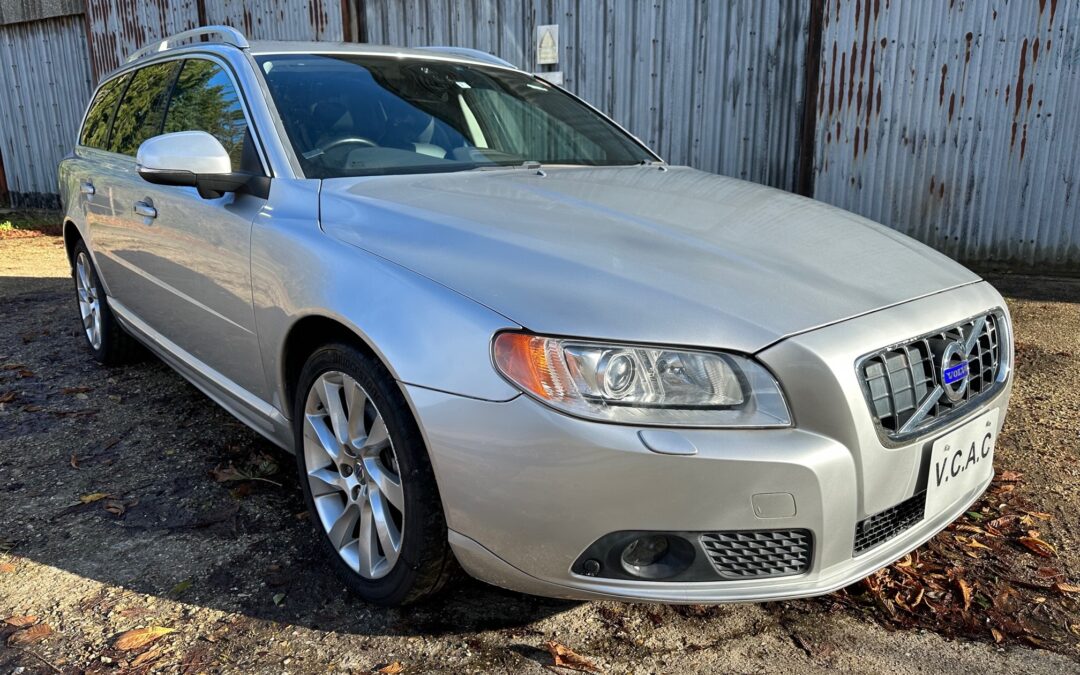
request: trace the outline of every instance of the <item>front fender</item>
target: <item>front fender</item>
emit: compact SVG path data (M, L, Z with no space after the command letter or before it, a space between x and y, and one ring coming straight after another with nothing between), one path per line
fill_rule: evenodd
M283 349L289 330L301 319L314 315L330 318L347 327L370 346L399 382L486 400L507 401L520 393L498 375L490 362L490 340L494 332L519 325L448 288L382 258L326 235L317 225L318 181L274 181L269 207L256 218L251 251L253 303L265 372L273 390L273 405L287 413L287 384L284 380Z

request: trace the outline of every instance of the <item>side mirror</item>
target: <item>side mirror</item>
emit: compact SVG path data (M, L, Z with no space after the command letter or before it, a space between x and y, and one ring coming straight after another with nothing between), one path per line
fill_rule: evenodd
M229 155L217 139L204 131L184 131L155 136L142 143L137 152L138 173L145 180L153 184L197 187L200 196L206 199L220 198L224 193L236 191L254 177L248 172L233 172Z

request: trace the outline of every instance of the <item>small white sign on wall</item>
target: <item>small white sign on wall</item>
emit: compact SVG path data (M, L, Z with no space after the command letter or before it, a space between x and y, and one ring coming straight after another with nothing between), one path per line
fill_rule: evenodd
M557 64L559 61L559 26L557 25L543 25L537 26L536 33L537 65L544 65Z

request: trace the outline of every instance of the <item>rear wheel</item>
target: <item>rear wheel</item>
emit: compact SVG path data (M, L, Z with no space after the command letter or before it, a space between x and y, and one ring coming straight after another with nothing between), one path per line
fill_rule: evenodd
M126 334L113 314L88 250L82 241L75 244L73 273L75 280L78 308L84 336L95 359L104 365L115 365L130 360L136 349L134 341Z
M294 443L301 483L311 517L332 566L345 583L364 600L383 605L404 605L437 592L444 584L455 565L447 540L447 531L431 466L418 428L400 391L384 366L351 345L337 344L322 348L310 357L301 374L294 409Z

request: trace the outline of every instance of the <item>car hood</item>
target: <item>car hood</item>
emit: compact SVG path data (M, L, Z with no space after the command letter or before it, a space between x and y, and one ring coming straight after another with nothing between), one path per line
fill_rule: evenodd
M977 276L950 259L905 236L846 211L771 188L682 167L636 167L512 169L439 174L328 179L322 188L321 219L325 232L436 281L539 333L629 341L715 347L753 353L783 337L979 280Z

